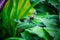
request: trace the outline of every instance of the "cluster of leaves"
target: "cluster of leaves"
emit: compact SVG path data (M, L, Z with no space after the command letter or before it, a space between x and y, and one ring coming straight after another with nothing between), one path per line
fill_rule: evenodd
M0 35L0 39L4 39L3 38L7 40L60 40L59 36L60 34L59 35L60 31L60 27L59 23L60 23L59 19L60 7L60 3L59 5L60 1L58 0L30 0L31 6L29 7L28 8L24 13L22 17L22 19L20 19L18 18L20 13L22 10L26 2L26 0L24 0L23 4L22 5L20 10L18 12L17 9L18 1L20 0L16 0L12 1L14 0L8 0L10 1L8 7L6 8L7 7L3 7L3 9L0 13L0 31L1 31ZM30 10L31 9L34 7L35 8L35 12L34 13L33 18L32 18L28 16L26 16ZM12 12L11 14L12 10L14 14L12 17L11 19L11 16ZM12 8L13 6L13 10Z

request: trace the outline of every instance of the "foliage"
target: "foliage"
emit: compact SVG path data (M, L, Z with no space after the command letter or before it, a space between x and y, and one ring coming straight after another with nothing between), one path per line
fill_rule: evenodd
M60 34L59 35L60 31L60 24L59 26L60 22L59 20L60 6L60 1L58 0L7 0L6 2L5 0L5 5L1 4L4 6L0 8L1 12L0 10L0 39L5 40L60 40L59 36Z

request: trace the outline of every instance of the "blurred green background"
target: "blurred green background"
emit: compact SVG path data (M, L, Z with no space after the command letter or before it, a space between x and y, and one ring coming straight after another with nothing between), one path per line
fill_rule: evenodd
M0 39L3 40L60 40L60 21L59 18L60 20L59 14L60 16L60 0L0 0Z

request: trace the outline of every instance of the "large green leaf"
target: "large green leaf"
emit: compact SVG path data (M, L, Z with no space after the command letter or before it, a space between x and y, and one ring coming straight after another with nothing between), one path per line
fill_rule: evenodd
M44 12L40 13L34 16L34 18L32 22L33 23L36 25L38 25L38 26L42 24L43 23L46 27L50 27L55 28L55 27L58 28L60 26L57 27L58 23L57 24L59 17L58 19L58 15L49 15L49 13L47 12Z
M38 36L34 34L29 33L28 31L25 31L21 33L22 37L27 40L43 40L43 38L41 38Z
M50 35L46 30L42 28L37 26L38 27L29 28L31 29L26 29L26 31L28 31L30 33L38 35L40 37L45 39L46 40L53 40L53 39Z

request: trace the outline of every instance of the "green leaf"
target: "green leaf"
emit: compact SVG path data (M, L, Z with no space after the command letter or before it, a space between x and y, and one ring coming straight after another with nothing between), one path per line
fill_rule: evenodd
M55 35L54 40L60 40L60 33L59 35L60 31L60 28L58 28L58 30Z
M31 9L40 2L38 1L40 0L35 0L35 1L32 5L27 8L22 17L23 19L24 17L25 16L26 16L30 10Z
M26 39L14 37L11 37L4 40L24 40Z
M48 2L55 6L59 4L60 4L60 0L48 0Z
M17 17L19 18L19 16L23 9L27 1L25 0L24 0L23 5L22 3L21 9L19 9Z
M55 27L57 28L58 23L57 25L58 19L58 15L49 15L49 13L47 12L42 12L44 13L40 13L35 16L34 15L34 20L31 22L39 26L39 24L40 26L42 22L46 27L56 28Z
M38 35L40 37L45 39L46 40L53 40L53 39L50 35L46 30L42 28L37 26L38 27L29 28L31 29L26 29L26 31L28 31L30 33Z
M59 35L57 33L59 29L60 28L44 28L54 39L56 35Z
M25 31L22 33L21 32L21 36L25 39L28 40L33 40L33 38L31 34L29 32Z

